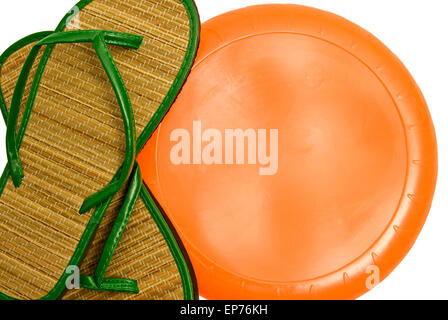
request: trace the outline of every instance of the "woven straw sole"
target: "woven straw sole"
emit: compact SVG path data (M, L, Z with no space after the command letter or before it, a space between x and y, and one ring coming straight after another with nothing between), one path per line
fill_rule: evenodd
M73 255L92 214L81 216L77 213L85 198L107 185L124 160L125 140L121 114L112 88L99 60L90 44L62 44L55 46L45 70L20 152L25 174L22 186L16 190L9 178L0 199L0 292L11 297L22 299L36 299L44 297L55 287ZM94 0L83 8L69 23L67 29L104 29L143 35L144 41L139 51L110 46L111 52L125 83L131 99L136 122L137 136L141 134L155 112L159 107L176 79L189 47L191 17L181 0ZM166 243L142 201L139 200L105 276L116 278L129 278L137 280L141 292L137 295L79 289L66 292L63 299L183 299L183 291L181 279L175 262ZM82 274L92 275L105 241L124 198L125 188L115 196L80 267ZM30 45L13 54L2 67L1 83L6 105L10 105L14 87L24 61L30 50ZM24 97L25 103L33 77L32 72Z

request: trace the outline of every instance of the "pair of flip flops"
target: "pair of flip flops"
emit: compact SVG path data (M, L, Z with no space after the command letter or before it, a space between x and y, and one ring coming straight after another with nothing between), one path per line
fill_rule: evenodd
M0 105L7 129L7 164L0 181L0 299L197 299L195 279L182 245L143 184L136 157L175 99L191 68L197 51L199 35L199 18L193 0L82 0L64 17L55 31L36 33L15 43L0 58Z

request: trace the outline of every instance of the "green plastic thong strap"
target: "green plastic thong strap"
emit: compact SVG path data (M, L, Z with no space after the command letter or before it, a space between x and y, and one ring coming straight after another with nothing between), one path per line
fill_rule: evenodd
M115 180L103 189L85 200L80 210L81 214L87 212L112 196L122 187L130 175L135 161L136 144L136 134L135 125L131 103L125 86L109 50L107 44L116 45L136 49L140 47L143 37L125 33L101 30L84 30L78 31L56 32L46 36L33 47L23 66L13 96L7 125L6 144L8 162L13 182L17 189L21 184L24 175L19 155L19 151L28 121L22 121L17 138L16 128L18 123L19 113L27 81L33 65L42 46L46 45L50 51L55 44L91 42L107 74L116 95L123 118L126 138L126 149L125 158L119 178ZM40 81L46 65L46 60L40 63L33 82L23 118L28 119L33 107Z
M123 204L115 220L104 247L93 276L87 276L81 275L81 287L92 290L117 291L137 294L139 291L136 281L131 279L117 279L105 278L106 271L111 261L113 255L120 241L138 199L143 184L140 170L138 164L135 164L135 170Z

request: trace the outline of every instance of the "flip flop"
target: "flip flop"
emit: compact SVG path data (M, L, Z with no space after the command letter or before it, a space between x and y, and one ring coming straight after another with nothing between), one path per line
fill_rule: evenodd
M197 10L191 0L142 1L82 0L64 17L55 32L43 32L32 35L16 43L0 57L2 113L7 123L8 164L1 181L0 215L0 290L2 299L55 299L64 294L63 299L196 299L194 274L181 250L182 246L142 185L138 166L134 162L135 155L154 130L175 98L189 71L197 51L199 28ZM66 290L69 280L80 266L80 289Z
M177 100L138 158L144 181L165 213L178 231L193 264L198 281L200 295L208 299L352 299L361 296L389 275L409 251L423 226L431 205L437 178L437 143L431 118L423 96L413 78L393 53L369 33L343 18L313 8L291 5L266 5L237 10L212 19L203 24L199 53L191 73Z

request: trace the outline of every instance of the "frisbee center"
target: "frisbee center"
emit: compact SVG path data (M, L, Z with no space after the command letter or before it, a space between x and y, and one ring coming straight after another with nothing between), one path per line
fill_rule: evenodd
M188 250L195 252L229 272L246 277L281 282L305 280L325 275L343 267L363 254L382 234L395 212L401 198L407 170L407 153L403 127L393 99L377 76L364 63L348 52L326 41L302 35L285 33L253 36L232 43L214 52L194 68L180 96L160 128L158 140L158 179L171 218L178 227ZM224 131L230 128L253 128L278 129L278 169L275 175L260 176L257 165L175 165L170 160L170 134L178 128L188 128L199 119L204 127Z

